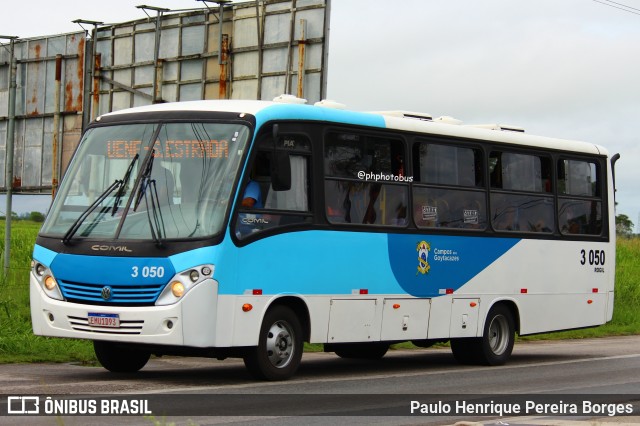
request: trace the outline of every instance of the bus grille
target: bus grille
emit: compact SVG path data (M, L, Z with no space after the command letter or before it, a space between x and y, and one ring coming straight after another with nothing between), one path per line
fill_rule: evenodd
M149 305L154 303L160 294L166 284L136 285L125 285L115 284L109 285L81 283L66 281L59 281L60 288L65 299L71 302L84 303L91 303L105 305L113 304L122 305ZM111 290L108 292L102 292L107 286ZM107 293L110 293L106 299L103 295Z
M100 334L136 335L141 334L144 323L144 320L120 320L120 327L118 328L95 327L88 325L88 317L67 316L69 322L74 330L79 331L90 332Z

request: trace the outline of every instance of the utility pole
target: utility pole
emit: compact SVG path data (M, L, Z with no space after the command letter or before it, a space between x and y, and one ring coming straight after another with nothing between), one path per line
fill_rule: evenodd
M13 175L14 140L15 130L15 117L16 97L17 75L17 62L15 56L15 42L18 37L14 36L0 36L0 39L8 39L10 42L10 78L8 106L8 120L6 144L6 155L5 159L6 175L5 179L6 191L6 215L5 230L4 253L4 271L6 275L9 269L11 232L12 197Z

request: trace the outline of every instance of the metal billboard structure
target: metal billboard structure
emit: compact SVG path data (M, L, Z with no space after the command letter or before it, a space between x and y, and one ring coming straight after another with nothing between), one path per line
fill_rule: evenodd
M108 25L80 20L76 22L94 24L93 30L37 38L12 40L17 67L15 105L9 105L11 80L11 55L7 44L0 45L0 192L47 193L54 191L79 141L83 129L98 115L126 108L154 103L206 99L271 99L283 93L296 95L313 102L323 99L326 94L329 18L330 0L260 0L232 4L222 0L200 9L174 12L150 6L137 6L149 17L129 22ZM14 141L13 159L6 157L10 139ZM12 159L13 173L7 177L7 166ZM14 128L13 139L8 136L8 127Z

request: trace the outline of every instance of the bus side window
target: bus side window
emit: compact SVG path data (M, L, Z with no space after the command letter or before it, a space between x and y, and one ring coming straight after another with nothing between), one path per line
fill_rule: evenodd
M290 152L288 156L291 170L291 187L287 190L275 190L272 184L271 173L271 163L274 150L268 140L260 143L262 150L257 153L250 168L250 177L244 184L242 191L241 204L238 209L238 216L236 222L236 236L241 239L256 233L269 230L286 225L310 223L312 218L309 203L309 156L302 152ZM299 151L310 149L310 145L304 145Z
M329 133L325 139L324 154L325 189L325 212L328 222L334 224L375 225L402 227L408 225L408 187L405 172L405 145L401 140L376 137L354 133Z
M578 160L561 159L558 163L558 192L559 196L558 209L558 220L561 233L567 235L600 235L602 231L602 206L599 169L596 163Z
M438 144L426 141L416 143L413 148L415 172L418 178L413 187L414 210L413 215L416 226L420 228L441 228L475 230L482 230L486 228L486 201L484 188L483 155L481 150L475 147L468 147Z
M307 185L308 170L307 157L300 155L289 155L291 171L291 189L283 191L276 191L270 186L265 199L265 209L287 210L300 211L308 211L308 183Z
M497 231L520 232L549 233L554 232L554 202L551 191L551 158L545 155L535 155L519 153L492 151L490 157L491 197L490 195L492 227Z

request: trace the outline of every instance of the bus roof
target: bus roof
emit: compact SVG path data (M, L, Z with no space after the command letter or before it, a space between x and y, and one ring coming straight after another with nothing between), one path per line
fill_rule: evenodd
M103 116L113 117L125 114L180 111L211 112L218 111L250 114L256 117L258 125L273 120L299 120L340 123L399 130L420 134L450 137L553 149L600 155L608 155L608 151L603 147L591 143L525 134L521 128L496 124L468 125L450 117L431 118L430 114L399 111L373 112L358 112L342 109L340 104L332 102L314 105L308 105L300 103L246 100L203 100L199 101L172 102L132 108L109 113ZM324 105L337 105L339 108L331 108Z

